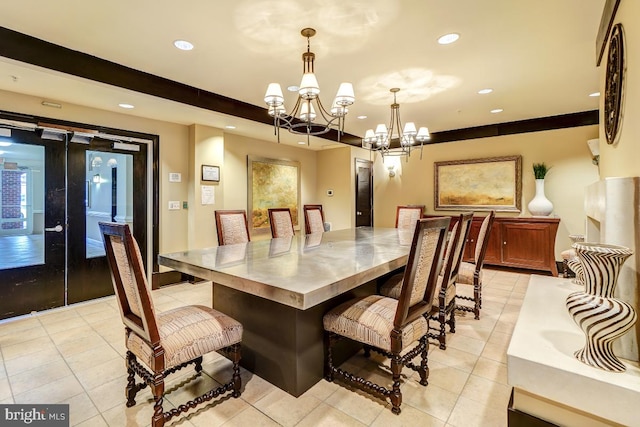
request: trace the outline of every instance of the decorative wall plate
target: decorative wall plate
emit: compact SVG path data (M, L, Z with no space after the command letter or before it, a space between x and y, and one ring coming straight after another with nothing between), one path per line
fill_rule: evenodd
M607 59L605 95L604 104L604 126L607 144L613 144L617 135L619 127L621 113L623 76L624 70L624 41L622 24L618 23L614 27L611 34Z

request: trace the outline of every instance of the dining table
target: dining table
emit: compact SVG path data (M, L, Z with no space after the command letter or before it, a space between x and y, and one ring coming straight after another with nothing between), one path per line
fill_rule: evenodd
M258 240L236 244L162 254L158 256L158 264L212 283L212 307L242 322L243 330L241 366L294 396L299 396L322 379L324 366L323 324L322 319L325 313L348 299L377 292L378 281L406 266L413 235L411 231L393 228L358 227L305 235L299 234L289 237ZM354 343L345 343L335 358L345 360L359 349Z

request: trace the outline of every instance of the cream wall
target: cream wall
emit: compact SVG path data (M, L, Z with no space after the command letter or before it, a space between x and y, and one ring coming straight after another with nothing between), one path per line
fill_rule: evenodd
M604 113L604 96L600 99L600 132L603 136L600 140L600 170L601 178L612 177L623 177L640 176L640 47L640 0L621 0L613 24L622 23L625 43L625 55L626 71L624 75L622 108L623 114L619 130L619 139L613 146L606 143L603 123ZM608 47L608 43L600 67L600 92L604 95L605 90L606 54Z
M351 162L351 149L346 146L320 151L317 153L317 181L318 185L314 200L309 203L322 204L325 218L325 221L331 223L332 230L344 229L352 226L353 209L351 209L353 202L352 192L353 188L352 170L348 167ZM328 190L333 190L333 196L326 195Z
M518 155L522 156L522 213L498 213L499 216L530 216L526 206L535 195L535 180L532 170L532 163L544 162L552 167L545 180L545 194L554 204L553 214L561 219L556 240L555 257L560 260L560 253L570 246L569 234L583 234L585 225L584 196L584 187L598 179L597 167L593 165L586 141L598 137L598 125L580 127L428 145L424 147L423 157L420 161L420 150L413 151L408 161L387 157L385 163L395 162L396 177L389 177L388 169L382 163L380 156L376 156L374 175L374 217L376 226L393 227L395 222L395 206L403 204L424 204L428 214L457 214L453 211L434 211L434 162L443 161Z

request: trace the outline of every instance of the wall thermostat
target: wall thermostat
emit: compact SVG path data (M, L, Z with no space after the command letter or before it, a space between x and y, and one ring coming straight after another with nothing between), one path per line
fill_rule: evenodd
M334 193L332 189L328 189L326 193L328 194L326 195L330 197L333 196Z

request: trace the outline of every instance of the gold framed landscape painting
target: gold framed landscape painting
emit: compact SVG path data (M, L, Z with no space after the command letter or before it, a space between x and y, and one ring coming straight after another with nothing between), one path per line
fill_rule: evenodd
M522 160L521 156L511 156L464 160L434 162L435 195L434 206L436 210L489 210L521 212L521 200Z
M298 229L298 217L300 190L300 162L248 156L248 220L252 234L265 234L270 232L268 213L268 208L290 208L294 229Z

